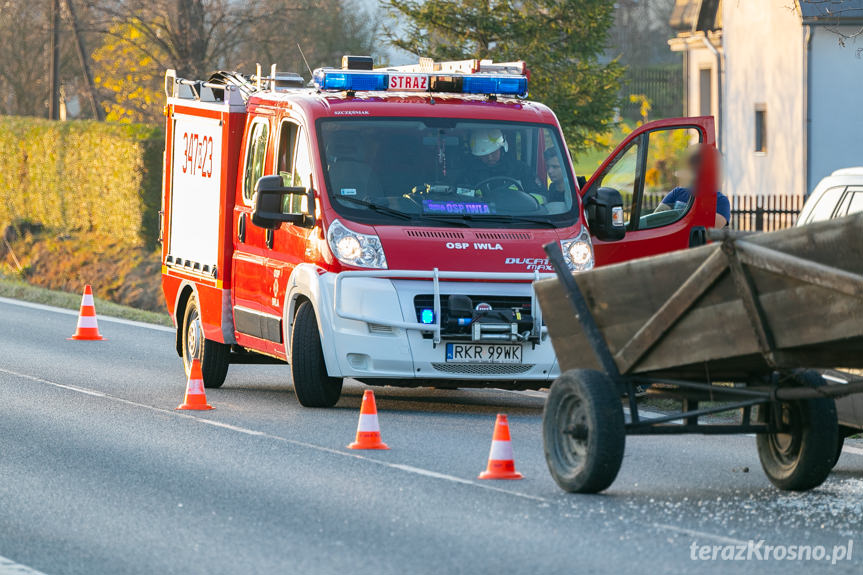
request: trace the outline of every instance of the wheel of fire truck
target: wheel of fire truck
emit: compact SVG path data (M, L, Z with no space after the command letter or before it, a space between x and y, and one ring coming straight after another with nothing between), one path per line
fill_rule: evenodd
M306 407L330 407L336 404L341 394L342 386L342 379L328 376L322 349L315 311L311 303L307 301L300 304L295 316L291 340L291 368L293 383L296 395L300 404Z
M203 380L205 388L217 388L223 386L229 365L230 353L230 346L222 343L210 340L204 337L198 305L194 295L190 295L186 306L182 326L182 346L184 366L187 378L191 370L192 359L196 358L200 360Z
M571 370L562 374L553 384L546 402L543 418L543 441L546 460L552 476L559 486L568 492L581 493L594 493L604 490L614 481L622 463L625 445L625 425L622 405L614 381L603 373L592 370Z
M769 403L763 408L764 415L759 418L776 426L779 431L758 434L756 440L760 460L763 468L770 481L777 487L784 490L803 491L817 487L827 478L834 464L839 431L834 399L828 397ZM823 378L814 370L801 370L786 376L799 386L818 387L824 385Z

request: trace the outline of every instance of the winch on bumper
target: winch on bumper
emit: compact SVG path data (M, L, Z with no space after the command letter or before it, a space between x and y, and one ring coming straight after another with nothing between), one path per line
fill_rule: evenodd
M506 386L524 388L545 386L559 374L555 355L543 324L541 311L530 282L543 276L537 273L493 273L398 270L377 271L365 270L321 275L320 295L322 300L332 297L329 318L321 317L321 334L330 375L397 385L424 385L423 380L458 381L460 386L471 385Z

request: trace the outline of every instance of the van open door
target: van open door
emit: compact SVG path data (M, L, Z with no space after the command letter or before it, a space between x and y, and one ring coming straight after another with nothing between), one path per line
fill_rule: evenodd
M715 225L717 190L705 190L694 195L689 202L675 202L657 210L662 202L673 189L680 187L690 189L696 176L689 171L687 160L699 146L715 146L714 120L710 116L659 120L645 124L629 134L591 177L581 191L583 198L603 187L616 189L622 195L626 227L625 238L607 243L593 237L596 265L605 265L686 248L706 242L706 229Z

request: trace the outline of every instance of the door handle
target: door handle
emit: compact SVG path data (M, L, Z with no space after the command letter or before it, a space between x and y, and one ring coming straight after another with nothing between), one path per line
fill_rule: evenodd
M706 244L707 239L706 228L702 226L696 226L690 229L689 247L695 247Z
M238 222L237 236L240 242L245 242L246 230L246 214L241 212Z

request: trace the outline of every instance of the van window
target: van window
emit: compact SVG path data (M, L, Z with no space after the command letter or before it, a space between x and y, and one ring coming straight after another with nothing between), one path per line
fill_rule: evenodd
M294 158L291 181L285 185L309 189L311 186L312 164L305 130L301 128L297 127L296 145L294 149ZM308 213L308 197L299 195L286 196L286 203L284 207L285 213L292 213L297 214Z
M282 177L284 186L292 186L293 176L293 163L298 131L300 127L292 122L286 121L281 123L279 138L279 143L276 155L276 173Z
M835 210L844 190L844 186L837 186L827 189L817 198L815 198L816 202L805 223L827 220L832 218Z
M246 151L244 182L243 183L243 196L247 203L251 204L255 186L259 178L264 175L264 164L266 156L268 137L268 125L265 120L253 124L250 130Z

